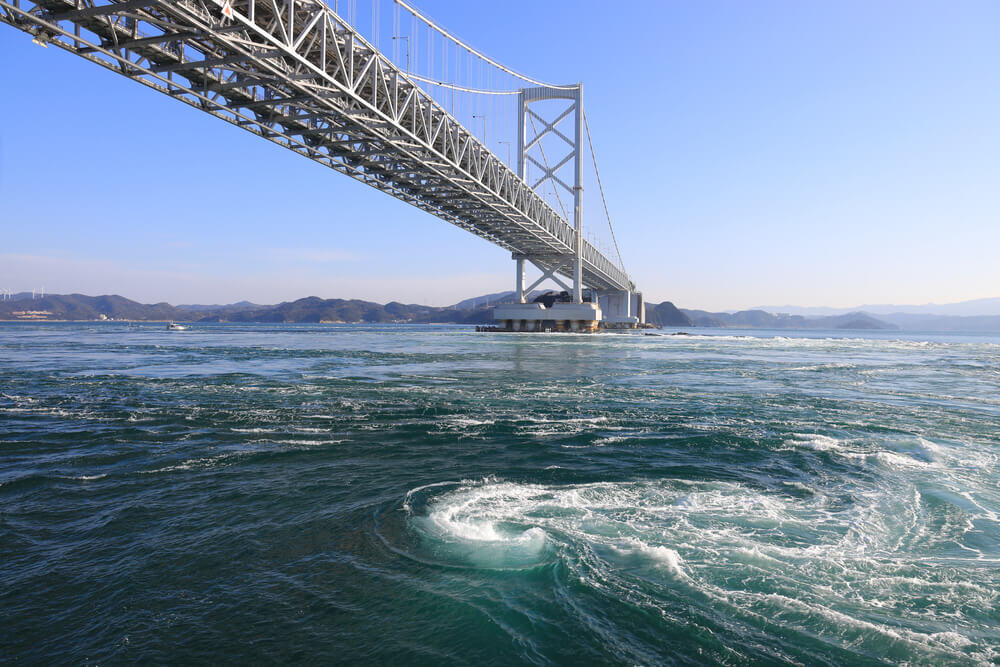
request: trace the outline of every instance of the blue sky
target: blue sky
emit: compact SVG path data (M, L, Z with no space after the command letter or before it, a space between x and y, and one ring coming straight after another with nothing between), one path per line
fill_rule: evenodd
M471 44L520 71L554 82L582 80L613 219L627 267L650 301L671 300L683 307L721 309L770 304L849 306L864 303L946 302L1000 296L1000 4L993 2L655 2L603 3L570 1L485 3L421 0L418 6ZM41 50L19 31L0 25L0 289L119 294L146 302L273 302L310 295L446 305L468 296L513 288L513 263L505 251L352 180L53 47Z

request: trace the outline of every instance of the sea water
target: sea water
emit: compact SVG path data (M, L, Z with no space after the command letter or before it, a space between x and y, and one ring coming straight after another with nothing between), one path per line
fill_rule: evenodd
M696 336L485 334L453 326L197 325L179 333L154 324L0 324L0 659L16 663L225 662L291 661L432 664L509 663L835 663L990 664L1000 658L1000 335L692 330Z

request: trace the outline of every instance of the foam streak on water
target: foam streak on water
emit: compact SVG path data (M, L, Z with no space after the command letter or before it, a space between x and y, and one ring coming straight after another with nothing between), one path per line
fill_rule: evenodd
M0 655L21 662L241 661L617 663L641 664L718 662L996 664L1000 650L1000 336L711 333L690 337L488 335L460 327L205 325L182 332L109 324L0 324Z

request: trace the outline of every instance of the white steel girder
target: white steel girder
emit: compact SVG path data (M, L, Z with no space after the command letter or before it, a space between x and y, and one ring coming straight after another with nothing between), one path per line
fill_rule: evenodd
M0 20L31 34L38 43L54 44L377 188L513 252L528 255L545 271L567 256L581 256L583 282L598 289L634 289L626 273L597 250L505 164L321 0L10 0L0 0ZM560 266L557 272L572 277L569 269Z

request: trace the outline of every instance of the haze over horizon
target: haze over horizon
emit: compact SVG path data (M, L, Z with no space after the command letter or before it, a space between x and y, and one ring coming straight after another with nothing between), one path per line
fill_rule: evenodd
M1000 197L1000 122L1000 43L995 39L1000 6L986 1L947 7L929 2L807 6L789 2L637 5L634 11L581 11L566 0L499 7L422 0L420 8L488 54L517 69L551 81L584 81L586 106L624 262L648 301L714 311L747 309L769 303L845 309L867 304L942 304L997 297L1000 288ZM447 306L467 297L512 289L514 269L508 253L429 215L56 48L40 49L21 32L0 25L0 59L17 65L0 69L0 86L18 93L5 104L9 122L0 127L0 288L18 291L45 288L48 293L119 294L138 301L181 303L281 302L310 295ZM584 223L598 225L599 211L589 208ZM593 45L606 44L611 34L615 58ZM655 63L653 82L647 68L622 63Z

